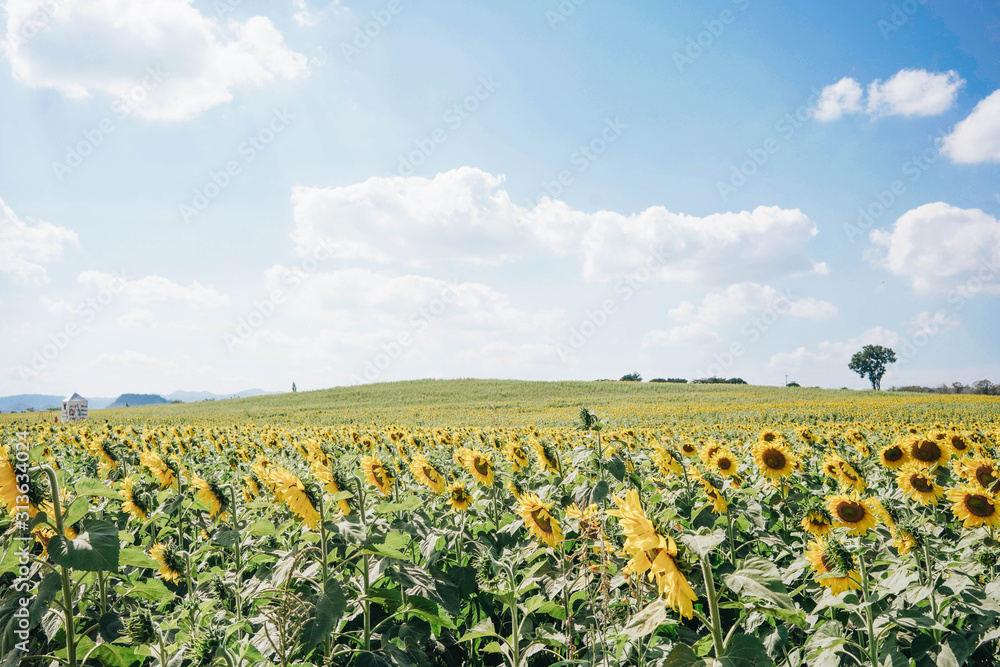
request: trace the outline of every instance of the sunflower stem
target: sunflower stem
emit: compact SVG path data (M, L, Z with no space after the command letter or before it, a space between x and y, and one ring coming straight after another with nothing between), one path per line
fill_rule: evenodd
M863 548L859 548L857 555L860 567L861 582L864 599L863 601L868 638L868 652L872 667L877 667L879 654L878 645L878 639L874 631L874 619L872 607L869 598L870 593L869 584L868 571Z
M923 548L925 567L927 578L927 584L930 590L929 594L933 616L935 622L939 622L939 612L935 592L935 577L933 572L929 546L927 539L923 539ZM936 641L940 641L939 631L935 630L932 633Z
M69 568L60 565L64 605L64 617L67 647L67 664L71 667L77 667L74 609L75 605L72 598L72 591ZM55 515L57 534L65 538L63 518L60 501L60 489L55 470L49 465L38 466L48 477L52 493L53 511Z
M736 562L736 545L734 537L732 513L727 509L726 515L727 517L727 527L730 549L730 562L735 568Z
M711 625L710 627L713 639L714 650L716 658L721 658L725 648L722 630L721 623L717 592L715 588L711 566L707 554L700 557L701 567L707 595L709 603Z

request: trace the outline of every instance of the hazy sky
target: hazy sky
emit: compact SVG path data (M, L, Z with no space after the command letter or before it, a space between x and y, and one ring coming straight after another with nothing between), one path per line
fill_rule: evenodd
M496 3L395 0L323 3L313 0L6 0L0 85L0 393L115 395L122 392L285 390L426 377L614 378L635 370L649 377L741 376L751 383L865 387L846 362L865 343L889 344L900 356L883 385L1000 379L1000 89L1000 9L995 2L916 0L838 2L533 0Z

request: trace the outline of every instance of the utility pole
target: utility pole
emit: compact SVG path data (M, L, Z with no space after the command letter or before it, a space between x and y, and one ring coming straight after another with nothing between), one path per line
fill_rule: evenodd
M785 385L787 388L788 382L788 374L785 374Z

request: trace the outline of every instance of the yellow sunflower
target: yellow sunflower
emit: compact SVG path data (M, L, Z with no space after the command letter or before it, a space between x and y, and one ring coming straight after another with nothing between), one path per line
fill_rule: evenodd
M961 470L957 472L968 481L994 493L1000 492L1000 471L995 461L983 456L977 456L971 459L967 458L962 459Z
M907 452L911 460L917 465L924 467L929 467L947 463L952 453L950 445L944 440L936 440L919 437L915 437L907 440Z
M908 454L901 444L894 442L883 447L879 452L879 462L885 467L891 469L897 469L907 462L908 458Z
M167 488L173 485L176 480L174 473L170 466L155 452L149 450L140 454L140 461L160 483L161 488Z
M150 557L156 560L159 564L158 574L165 581L176 584L184 575L184 564L174 545L169 542L165 543L155 542L151 548L149 553Z
M148 517L148 513L150 509L144 501L140 494L136 493L134 479L130 476L124 480L122 488L122 494L126 499L122 506L123 510L140 521L146 521Z
M0 446L0 502L12 514L16 513L19 505L17 501L17 497L22 494L19 493L15 467L10 457L10 449L6 446Z
M193 482L197 490L197 497L209 507L210 517L215 518L225 517L225 510L229 504L229 500L224 491L216 482L211 482L195 474Z
M728 501L722 496L721 491L708 481L701 477L700 482L707 497L712 506L712 510L715 514L720 515L726 514L728 509Z
M763 474L771 480L779 480L792 474L798 463L796 458L783 446L774 442L768 443L760 440L753 450L754 459Z
M732 451L727 448L722 448L717 451L709 462L715 473L722 477L727 478L736 473L739 463Z
M784 441L783 435L771 429L768 429L761 432L758 437L759 442L767 444L778 444Z
M389 474L382 462L374 456L367 455L362 458L361 463L365 478L368 483L376 488L383 496L389 496L394 480Z
M334 496L345 490L342 483L329 465L315 458L310 465L314 476L328 494ZM344 516L350 515L351 511L350 505L345 497L336 501L340 513Z
M822 508L815 508L808 511L802 520L801 525L803 529L812 534L818 536L824 536L831 533L833 525L832 519L827 511Z
M283 468L279 468L272 473L276 488L275 492L278 499L288 505L289 509L300 518L305 526L311 530L319 529L320 516L316 507L316 503L301 480L291 472Z
M565 538L557 521L549 511L554 503L543 503L534 493L525 493L519 498L521 506L520 513L531 534L548 546L553 547Z
M423 452L419 452L410 463L410 469L417 481L436 493L441 493L445 491L446 486L445 481L441 474L430 464Z
M944 493L944 489L923 469L915 465L911 464L900 469L897 475L897 484L904 494L922 504L929 505L936 504Z
M684 456L690 457L694 457L698 455L699 449L696 443L692 442L685 442L681 444L681 451Z
M969 442L962 434L954 433L945 439L955 456L963 456L973 453Z
M451 505L454 510L462 512L466 511L473 501L473 497L465 488L464 482L455 482L448 489L449 496L447 502Z
M827 498L827 506L834 520L834 528L848 528L848 535L864 535L877 524L876 515L877 506L874 500L870 498L863 498L855 491L849 495L845 494L840 494Z
M513 468L513 472L518 472L529 465L529 461L527 453L523 447L517 442L511 441L506 444L505 449L506 456L511 463Z
M853 557L837 545L828 542L822 537L811 541L805 555L816 574L814 580L821 585L830 589L832 594L838 595L846 591L861 589L859 573L853 569Z
M900 530L898 535L891 545L896 548L897 552L900 556L908 554L916 544L915 537L908 531L904 530Z
M471 450L467 452L464 462L466 468L477 482L482 485L487 486L492 485L494 478L494 473L493 466L488 455L477 450Z
M983 525L994 527L1000 524L1000 513L997 506L998 502L995 496L985 490L966 484L949 490L945 493L953 504L952 511L958 518L962 520L965 527L975 527Z

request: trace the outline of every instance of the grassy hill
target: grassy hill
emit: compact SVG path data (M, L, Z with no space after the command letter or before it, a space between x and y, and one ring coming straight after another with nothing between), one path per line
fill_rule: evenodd
M213 421L237 422L247 420L292 424L312 420L328 424L380 422L421 426L478 425L512 425L565 426L574 423L582 405L594 410L610 425L635 425L652 422L683 421L696 415L699 420L727 422L766 414L807 421L834 419L915 418L955 421L973 413L995 414L1000 404L998 397L913 394L906 393L719 385L685 385L661 383L603 382L536 382L505 380L421 380L356 386L219 401L90 411L92 420Z

